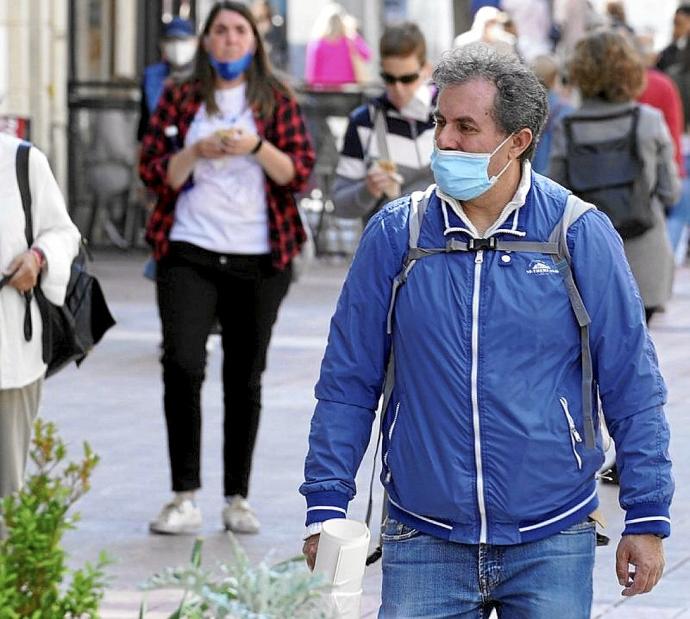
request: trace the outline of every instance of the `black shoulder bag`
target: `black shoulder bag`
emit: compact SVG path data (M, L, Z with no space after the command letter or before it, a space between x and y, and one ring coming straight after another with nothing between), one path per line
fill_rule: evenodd
M70 277L63 306L56 306L45 297L40 285L40 278L33 292L26 293L26 310L24 324L24 334L26 341L30 341L32 336L30 305L31 297L35 297L41 314L43 330L42 345L43 360L47 365L46 376L50 376L73 361L79 366L93 347L115 323L114 319L108 307L101 287L97 279L87 271L84 246L80 243L80 252L72 263ZM29 249L33 244L33 232L31 206L32 201L29 183L29 158L30 144L24 142L18 147L16 159L16 173L26 222L25 233Z

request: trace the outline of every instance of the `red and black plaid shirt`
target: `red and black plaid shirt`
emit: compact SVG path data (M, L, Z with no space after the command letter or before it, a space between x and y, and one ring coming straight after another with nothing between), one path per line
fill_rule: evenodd
M290 96L275 90L276 106L272 119L264 119L254 113L258 134L290 157L294 165L295 175L291 182L281 187L266 176L266 192L269 215L269 235L272 263L279 270L284 269L298 252L306 237L293 194L300 191L305 185L315 162L315 155L297 102ZM148 128L143 137L139 168L142 181L158 195L156 207L148 220L146 238L153 248L154 259L158 260L168 253L169 234L174 221L174 211L178 193L167 184L167 170L170 158L184 141L187 132L202 102L199 82L188 82L180 85L170 85L165 88L157 108L150 119ZM175 127L177 135L166 137L166 133L175 133Z

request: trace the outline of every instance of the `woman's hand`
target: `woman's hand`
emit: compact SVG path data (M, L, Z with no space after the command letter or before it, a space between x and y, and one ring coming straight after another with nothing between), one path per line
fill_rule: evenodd
M225 155L249 155L259 143L260 137L254 133L248 131L240 127L237 127L227 131L220 139L222 147Z
M15 257L4 272L6 276L12 275L7 284L15 288L20 292L26 292L34 288L36 285L41 268L38 258L31 250L27 250Z
M225 138L221 138L218 134L214 133L200 140L194 144L194 154L198 157L210 159L217 159L228 155L229 154L225 149Z

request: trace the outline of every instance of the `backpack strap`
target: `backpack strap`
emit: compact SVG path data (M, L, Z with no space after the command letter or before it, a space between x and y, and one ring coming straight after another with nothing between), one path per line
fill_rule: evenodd
M582 399L585 441L585 447L594 449L595 443L595 430L592 412L592 397L593 369L589 338L589 327L591 320L575 282L571 266L572 260L567 244L567 233L569 228L581 215L596 207L581 200L568 196L562 218L555 226L548 240L555 243L558 248L558 253L555 262L564 282L571 306L580 330L582 377Z
M410 209L408 219L408 253L403 262L403 268L393 280L391 298L387 318L387 334L392 335L392 320L395 303L399 287L404 284L411 270L419 258L432 253L438 253L446 250L422 250L420 255L417 245L425 214L432 194L436 187L433 183L427 190L413 192L410 197Z
M29 153L31 146L28 142L23 142L18 145L16 156L16 173L18 186L20 193L25 219L25 235L29 248L33 243L33 236L32 213L31 209L32 203L29 181Z
M21 142L17 149L15 166L18 186L20 193L25 220L25 236L29 249L33 245L32 200L29 181L29 154L31 146L29 142ZM25 311L23 327L25 341L29 342L32 338L33 330L30 306L33 294L30 290L23 294L25 301Z
M387 317L387 334L392 335L392 317L398 289L406 280L416 261L412 256L417 247L419 237L425 215L431 195L436 185L432 185L425 191L412 192L410 199L410 208L408 218L408 253L403 262L403 268L394 279L392 285L391 299ZM373 507L373 490L378 454L381 444L383 428L383 419L389 404L395 382L395 358L392 338L389 352L382 394L382 401L379 411L379 427L369 485L369 495L365 519L366 525L370 526ZM387 515L387 494L384 493L379 536L379 542L376 549L367 557L366 565L374 564L382 555L382 538L383 524Z

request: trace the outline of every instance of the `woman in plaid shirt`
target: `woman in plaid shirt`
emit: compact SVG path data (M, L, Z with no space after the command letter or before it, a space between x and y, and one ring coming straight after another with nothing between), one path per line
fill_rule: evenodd
M181 85L167 86L142 141L140 175L145 184L156 192L158 200L146 232L157 262L157 297L163 332L163 366L164 402L174 498L149 525L152 533L191 533L201 526L201 513L193 498L200 485L201 389L205 374L206 340L216 318L222 327L224 403L224 491L227 503L221 516L226 529L253 534L260 526L246 499L261 402L261 380L272 328L291 279L291 263L305 239L293 194L304 186L314 164L314 153L298 105L288 87L273 74L254 19L244 3L220 2L212 8L202 31L193 79Z

